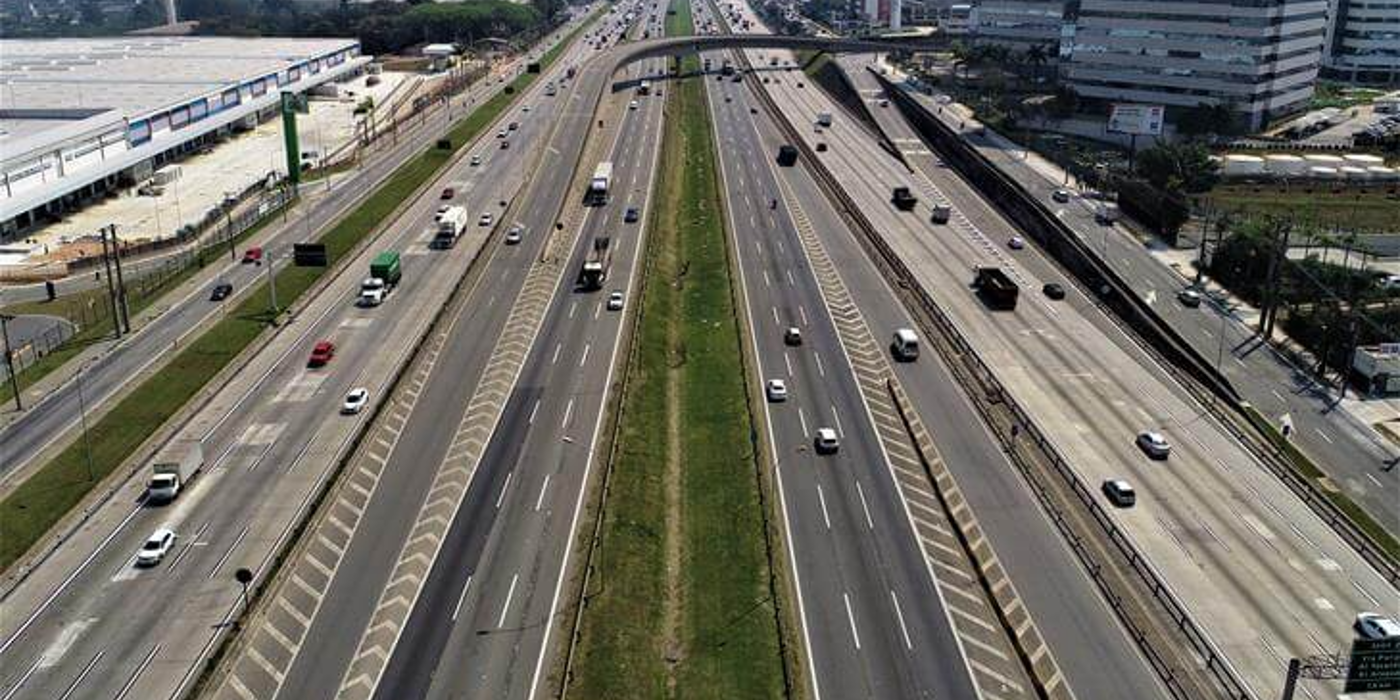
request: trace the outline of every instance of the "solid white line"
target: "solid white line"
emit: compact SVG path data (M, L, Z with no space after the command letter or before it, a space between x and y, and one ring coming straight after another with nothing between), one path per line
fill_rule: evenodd
M507 477L504 482L495 505L495 508L499 510L506 494L512 478L513 478L513 470L507 473Z
M579 363L580 367L584 366L591 348L591 344L586 343L582 354Z
M105 654L105 649L98 652L84 668L72 683L68 687L66 691L61 695L59 700L68 700L86 677Z
M0 700L11 700L12 697L17 694L24 684L34 673L42 660L42 655L21 677L17 682Z
M817 484L816 487L824 522L828 530L831 530L831 525L826 502L824 498L824 494L820 484Z
M858 651L861 648L859 636L848 594L843 592L842 596L848 618L848 620L853 638L854 646Z
M566 412L561 424L561 428L567 428L571 415L574 401L571 397L566 406Z
M549 485L550 475L546 474L542 484L535 508L536 513L541 510L543 500L547 491L548 485Z
M912 650L912 642L895 592L891 588L890 594L894 608L907 649Z
M527 421L527 424L532 425L541 404L541 400L537 399L532 408L531 412Z
M239 535L226 551L211 569L206 579L212 579L248 533L249 528L245 525Z
M799 419L801 424L802 430L804 437L810 437L808 430L807 424L805 420L805 415L802 408L799 406L798 411Z
M861 486L860 482L856 479L855 484L868 526L872 530L874 528L870 510Z
M137 505L132 511L56 589L50 595L29 617L0 648L0 657L4 654L33 623L96 558L105 548L144 507Z
M509 587L506 599L501 611L497 627L503 627L511 602L516 585L518 581L518 573L513 576L512 581Z
M460 595L451 617L453 621L457 620L459 614L471 584L473 576L469 575L466 581L463 589Z
M140 676L149 665L162 646L157 644L149 652L138 666L138 667L113 700L123 700L133 687Z

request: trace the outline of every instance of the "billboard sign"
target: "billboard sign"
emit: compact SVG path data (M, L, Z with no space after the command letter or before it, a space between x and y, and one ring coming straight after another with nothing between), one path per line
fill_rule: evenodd
M1123 103L1114 103L1107 127L1108 132L1138 135L1160 135L1163 127L1165 110L1163 105Z
M1391 691L1400 690L1400 638L1393 638L1379 639L1358 639L1353 642L1346 678L1344 692L1349 693Z

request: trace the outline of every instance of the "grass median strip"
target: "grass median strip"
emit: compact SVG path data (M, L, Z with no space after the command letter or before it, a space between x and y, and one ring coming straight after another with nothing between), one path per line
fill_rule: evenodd
M753 427L745 394L740 340L730 288L727 246L707 107L700 79L686 79L670 92L653 217L645 257L646 273L632 363L594 573L582 621L571 697L648 698L672 697L777 698L785 694L779 632L771 593L757 459L751 439ZM690 27L688 7L684 1L674 3L668 29Z
M222 319L182 348L159 373L141 383L99 420L89 422L86 439L79 438L0 501L0 570L6 570L89 493L95 485L119 466L225 366L267 330L271 315L268 306L268 292L265 282L256 287ZM430 148L398 168L388 180L321 238L332 261L339 261L383 223L390 213L451 159L456 150ZM458 122L450 132L453 145L460 149L497 118L539 75L526 73L513 80L514 94L499 93ZM279 305L285 309L330 269L326 268L284 267L274 277ZM584 23L540 61L546 68L588 23Z

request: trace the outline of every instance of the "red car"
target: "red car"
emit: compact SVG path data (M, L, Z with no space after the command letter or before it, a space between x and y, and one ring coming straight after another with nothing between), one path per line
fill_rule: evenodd
M442 190L440 197L441 200L448 200L452 199L455 195L455 191L453 187L447 187Z
M329 341L320 341L315 344L309 358L307 367L319 367L328 364L334 355L335 349L335 345Z
M254 246L246 249L242 259L242 263L259 263L263 257L263 249L259 246Z

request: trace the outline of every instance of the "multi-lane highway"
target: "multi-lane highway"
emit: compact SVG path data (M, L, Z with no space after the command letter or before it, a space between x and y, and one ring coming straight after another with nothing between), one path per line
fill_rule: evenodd
M240 602L232 571L243 566L262 574L366 416L339 416L340 399L353 386L369 387L371 406L379 402L398 362L403 361L475 256L492 253L491 227L471 226L456 247L442 251L428 249L440 189L452 184L469 212L501 214L499 203L513 199L524 182L530 161L541 152L551 119L562 107L544 97L539 84L500 121L521 123L507 150L488 132L470 152L482 155L481 165L471 167L465 155L431 184L366 252L337 274L324 291L262 349L245 370L191 419L179 436L202 439L210 464L188 491L168 507L145 507L142 478L127 483L85 526L4 600L6 614L0 622L0 684L5 698L98 697L167 698L186 690ZM403 254L404 279L382 306L364 310L351 303L371 255L387 248ZM169 527L181 536L175 549L156 567L141 570L132 564L137 547L158 527ZM306 368L306 352L320 339L336 342L337 354L325 368ZM563 60L578 60L583 50L575 47Z
M1066 282L1053 265L1032 246L1016 251L1008 245L1016 231L951 171L932 164L929 176L910 172L880 150L870 134L816 90L798 88L786 81L770 88L795 123L813 125L819 112L833 112L841 117L821 135L809 130L806 139L830 145L822 158L880 232L1028 410L1085 481L1096 484L1109 477L1128 478L1140 492L1138 506L1116 513L1118 522L1146 554L1251 688L1264 696L1278 691L1290 656L1341 651L1350 640L1350 618L1359 610L1394 608L1397 593L1206 414L1174 380L1071 285L1069 299L1059 303L1038 294L1044 282ZM988 263L1008 268L1023 290L1021 304L1014 313L991 313L968 290L972 267ZM1133 443L1136 433L1149 429L1162 429L1175 446L1171 458L1163 463L1149 461ZM922 200L913 213L900 212L889 202L891 188L910 185ZM949 226L929 224L929 201L952 201L955 215Z
M283 591L218 689L219 696L298 697L531 697L548 679L548 663L569 548L592 465L594 441L606 404L637 252L645 230L645 211L660 139L662 100L625 93L609 101L600 116L614 127L593 131L600 147L588 151L615 163L611 197L604 206L581 208L582 190L568 168L542 168L515 217L526 226L525 242L492 260L484 275L495 282L474 292L453 323L380 469L404 477L378 481L359 521L370 525L351 532L341 557L320 559L332 573L319 582L316 605L299 609L310 621L294 646L284 644L286 624L276 613ZM561 94L578 118L560 119L551 141L582 138L593 124L587 102L606 75L586 66L569 92ZM584 251L603 236L609 238L613 263L604 289L590 293L574 289ZM639 78L664 67L658 59L630 67L630 77ZM613 290L624 291L624 310L607 309L605 301ZM424 527L436 527L433 548L417 548ZM636 223L622 221L628 206L643 212ZM267 674L263 659L278 659L277 675ZM469 449L463 436L490 435ZM442 488L457 494L446 503L435 496ZM658 12L646 14L641 23L660 23ZM562 205L564 228L551 232ZM465 480L445 486L460 467ZM413 569L420 556L428 556L428 565Z
M184 285L174 298L160 303L167 308L145 325L98 355L81 369L81 387L76 374L47 395L30 399L26 410L0 427L0 482L27 471L26 467L40 463L43 457L52 453L48 448L71 440L79 421L81 397L89 422L102 415L110 399L165 362L185 339L219 318L266 274L264 267L242 264L220 258L196 276L197 281ZM285 251L294 242L310 239L350 210L399 166L432 142L444 125L439 119L410 123L394 142L382 138L383 150L367 159L364 165L342 177L334 178L330 193L323 192L320 183L307 188L309 200L259 234L254 242L271 251ZM504 87L502 82L492 78L476 85L458 102L480 104ZM235 295L219 303L208 301L209 283L214 280L232 283ZM564 25L546 40L546 46L557 42L578 26L579 19ZM506 77L523 69L523 57L492 76Z
M1024 152L991 133L967 136L969 143L1016 178L1021 186L1047 203L1110 266L1203 357L1213 363L1243 397L1277 425L1287 416L1294 426L1293 441L1323 466L1327 474L1389 529L1400 533L1400 471L1387 466L1400 457L1400 449L1344 410L1336 410L1336 392L1321 388L1308 376L1263 343L1255 330L1219 304L1208 303L1194 309L1178 303L1174 295L1194 279L1186 277L1191 271L1172 269L1153 256L1152 250L1120 226L1102 226L1093 219L1098 202L1072 193L1069 203L1055 203L1051 195L1064 186L1027 163ZM928 174L935 163L915 133L900 124L896 108L874 110L882 127L896 130L897 146L908 151L911 164ZM875 96L882 88L868 69L872 59L865 55L842 58L841 64L864 96ZM925 94L910 92L936 115L942 106ZM958 121L947 108L941 114L951 127Z

